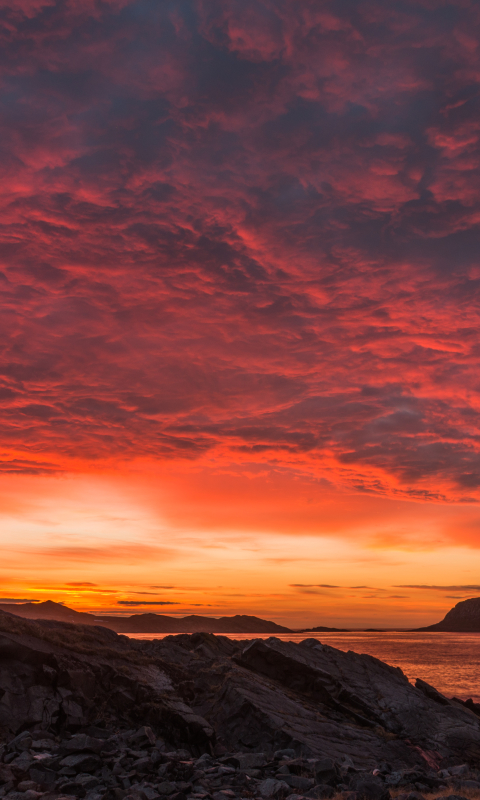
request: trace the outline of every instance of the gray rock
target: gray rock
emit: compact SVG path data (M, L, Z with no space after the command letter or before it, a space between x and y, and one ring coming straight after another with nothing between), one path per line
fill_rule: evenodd
M330 758L324 758L315 761L312 766L316 781L320 784L334 784L338 776L338 771L334 761Z
M286 797L289 792L289 785L283 781L279 781L275 779L270 778L261 782L258 787L260 793L262 797L269 798L271 797L278 798Z
M293 774L294 775L288 775L282 776L282 779L287 785L303 794L307 792L312 788L314 784L313 780L308 778Z
M350 784L350 789L356 792L359 800L390 800L390 795L388 790L382 781L372 775L355 775Z
M177 791L177 787L176 783L169 781L164 781L157 785L157 790L160 795L171 795Z
M31 780L38 784L43 788L47 789L53 786L57 778L57 774L52 770L34 766L30 768L29 772L29 776Z
M96 755L88 753L84 754L79 754L68 756L61 760L60 765L61 767L65 767L73 770L76 772L92 772L99 768L102 764L101 759Z
M329 785L325 784L317 784L306 793L306 796L315 800L325 800L334 796L335 794L335 789Z
M266 755L263 753L238 753L234 755L238 762L239 768L243 770L248 769L261 767L262 765L266 763Z
M452 776L461 776L467 774L469 770L469 768L467 764L461 764L463 765L454 766L449 768L449 771Z
M104 746L104 740L94 738L85 734L78 734L73 736L69 740L64 743L63 748L66 752L71 753L89 752L100 753Z
M139 745L144 744L152 746L156 743L156 739L155 735L150 727L146 726L142 726L128 739L131 744Z
M437 800L468 800L464 796L452 794L451 795L443 796L435 799Z

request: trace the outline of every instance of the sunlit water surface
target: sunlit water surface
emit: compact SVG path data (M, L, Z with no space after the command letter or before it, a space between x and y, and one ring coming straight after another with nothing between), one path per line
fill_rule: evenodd
M281 634L276 636L281 640L299 642L307 638L315 638L323 643L345 651L352 650L358 653L369 654L389 664L401 668L412 683L417 678L421 678L449 697L455 696L465 700L470 697L480 703L480 682L479 678L480 650L480 634L432 633L386 632L349 632L351 633ZM230 638L238 640L249 640L255 638L269 639L270 634L259 635L247 634L226 634ZM148 640L164 638L167 634L130 634L131 638Z

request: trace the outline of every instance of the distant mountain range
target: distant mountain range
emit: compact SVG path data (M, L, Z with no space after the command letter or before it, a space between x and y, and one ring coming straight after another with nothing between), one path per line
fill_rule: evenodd
M29 619L49 619L70 622L78 624L102 626L124 634L171 634L204 632L218 634L260 634L342 632L347 629L318 626L295 631L270 621L253 616L243 615L216 618L193 615L180 618L154 613L135 614L128 617L95 615L77 611L61 604L50 600L37 603L0 604L0 610L18 616ZM480 598L474 598L460 602L448 612L441 622L417 629L418 631L471 632L480 632Z
M438 623L425 627L416 630L422 631L457 632L465 632L476 633L480 632L480 598L472 598L457 603L446 615L443 620Z
M291 629L279 625L271 621L261 619L254 616L240 615L229 617L213 618L194 615L178 618L153 613L137 614L128 617L102 616L76 611L61 604L49 600L41 603L0 604L0 610L28 619L51 619L85 625L99 625L113 630L118 633L130 634L137 633L170 633L174 634L185 633L206 632L219 634L244 633L289 633Z

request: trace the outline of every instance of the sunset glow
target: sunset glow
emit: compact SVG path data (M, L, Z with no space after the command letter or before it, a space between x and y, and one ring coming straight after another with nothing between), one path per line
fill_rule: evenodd
M9 0L1 5L1 78L0 415L0 594L10 600L55 600L94 613L253 614L293 627L310 625L413 627L438 621L458 600L480 595L480 334L479 321L480 7L471 0L403 0L399 3L295 0Z

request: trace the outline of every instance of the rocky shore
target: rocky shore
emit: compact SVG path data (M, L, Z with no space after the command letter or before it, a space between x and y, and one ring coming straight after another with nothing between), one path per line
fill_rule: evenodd
M421 800L421 796L466 796L471 800L480 789L480 720L477 705L449 699L419 680L413 687L401 672L369 656L341 652L311 639L295 644L274 639L239 642L210 634L178 635L155 641L134 641L106 629L48 621L29 622L0 613L0 796L13 800L49 800L83 798L90 800L251 800L266 798L321 800L337 796L343 800Z

